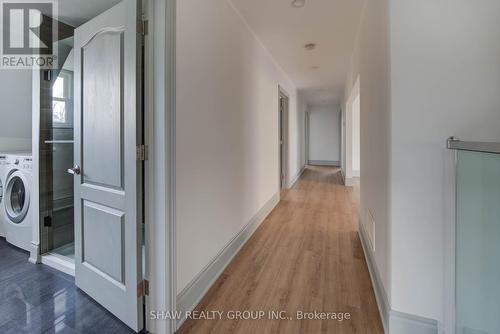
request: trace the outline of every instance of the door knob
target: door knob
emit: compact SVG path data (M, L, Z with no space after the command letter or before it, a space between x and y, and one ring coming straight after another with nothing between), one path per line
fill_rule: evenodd
M67 170L68 173L74 175L80 175L81 171L80 166L76 165L74 167Z

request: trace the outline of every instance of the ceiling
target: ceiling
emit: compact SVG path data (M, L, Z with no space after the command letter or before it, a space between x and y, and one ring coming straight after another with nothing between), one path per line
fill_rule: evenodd
M301 8L295 8L291 6L292 0L231 0L235 6L265 46L282 68L288 74L299 90L303 93L309 104L324 104L339 103L343 97L344 86L350 61L365 0L306 0L305 6ZM303 47L309 43L317 43L316 49L308 51Z
M242 15L274 58L289 76L311 105L338 103L342 99L347 72L365 0L306 0L305 6L301 8L295 8L291 6L292 0L231 0L237 9ZM59 2L59 20L76 27L117 4L122 0L63 0ZM310 52L303 47L309 43L316 43L316 48Z
M60 0L58 3L58 20L65 23L72 25L73 27L77 27L110 8L122 0Z

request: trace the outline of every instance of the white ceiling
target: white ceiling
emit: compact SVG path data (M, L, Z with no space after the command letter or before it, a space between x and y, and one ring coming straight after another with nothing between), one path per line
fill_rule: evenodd
M236 7L275 59L288 74L299 90L303 92L309 104L323 104L338 103L342 99L347 72L350 61L365 0L306 0L306 5L299 9L291 7L292 0L231 0ZM303 46L308 43L317 43L316 48L312 51L306 51Z
M71 25L77 27L110 8L122 0L58 0L58 20Z
M362 11L365 0L306 0L306 6L298 9L291 6L292 0L231 0L236 7L275 59L289 76L306 98L309 104L323 104L338 103L343 97L344 85ZM59 0L59 20L77 27L121 1L122 0ZM306 51L303 46L308 43L317 43L316 48L312 51Z

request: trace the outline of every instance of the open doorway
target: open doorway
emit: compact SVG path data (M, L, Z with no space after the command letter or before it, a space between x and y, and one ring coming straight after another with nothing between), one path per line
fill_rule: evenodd
M339 167L341 158L341 113L337 104L321 104L317 105L310 105L306 114L306 122L305 133L307 145L306 150L307 164L313 166L320 166Z
M33 77L34 112L37 116L34 125L34 138L38 138L34 156L38 168L34 182L39 193L37 204L38 218L38 261L74 277L74 284L71 288L81 290L134 331L143 330L145 324L144 305L149 283L144 280L145 268L144 161L148 158L144 132L144 66L144 53L147 46L143 21L143 8L140 0L108 0L97 2L84 2L71 5L65 3L60 6L57 17L43 16L46 21L57 22L57 37L52 45L58 52L59 66L50 70L35 70Z
M59 60L61 65L57 68L49 71L43 71L40 83L41 88L40 99L45 102L46 108L40 108L40 133L39 156L40 194L39 199L41 224L40 229L40 251L42 255L54 256L53 260L58 259L62 265L61 269L67 273L74 274L74 233L74 181L72 176L67 173L67 169L73 167L74 143L74 51L73 47L74 39L74 28L59 22L59 31L62 27L66 28L64 38L55 42L53 47L58 49Z
M279 157L279 168L280 190L283 190L287 188L288 159L288 126L289 102L289 98L287 93L280 87L279 90Z
M57 7L28 3L22 11L41 27L31 37L47 46L54 46L60 63L49 70L5 71L15 75L1 78L8 94L18 98L9 110L14 114L28 109L29 124L24 125L31 136L21 142L1 142L0 171L0 260L2 279L2 296L0 332L116 332L125 333L147 329L153 332L173 332L175 321L145 317L145 310L174 310L174 251L172 210L164 204L173 202L174 146L171 134L175 128L174 80L175 56L175 6L175 2L142 0L128 0L46 1ZM18 122L2 116L1 123L7 126ZM153 298L148 298L150 290L155 292ZM27 26L15 26L22 32ZM52 21L58 21L55 30Z

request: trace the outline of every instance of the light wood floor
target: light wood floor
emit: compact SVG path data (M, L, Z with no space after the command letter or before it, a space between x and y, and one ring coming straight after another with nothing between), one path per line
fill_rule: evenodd
M177 333L209 333L220 334L227 333L262 334L279 333L292 334L337 333L356 333L377 334L383 331L364 255L357 232L358 224L359 189L342 187L340 173L337 168L325 167L308 167L296 185L286 193L283 199L231 263L198 306L197 310L204 311L285 310L292 320L256 320L228 320L224 314L223 320L187 320ZM296 311L349 312L352 320L296 320Z

